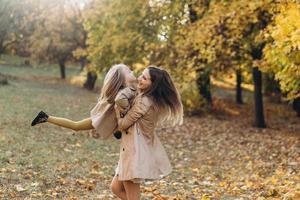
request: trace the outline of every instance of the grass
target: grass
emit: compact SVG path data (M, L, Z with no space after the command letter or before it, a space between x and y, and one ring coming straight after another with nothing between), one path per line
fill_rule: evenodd
M112 167L117 161L118 146L116 141L110 141L111 145L105 145L106 142L90 138L87 131L74 134L75 132L46 124L34 127L30 126L31 121L40 110L44 110L51 115L66 117L77 120L89 117L89 112L97 100L98 94L68 85L66 81L60 81L55 77L59 77L59 68L54 66L50 67L45 66L39 67L28 67L12 65L0 66L0 73L11 76L15 78L9 80L9 85L0 87L0 92L1 96L0 101L0 118L1 124L0 128L1 150L0 164L2 179L1 183L7 186L0 190L4 198L21 198L25 196L30 196L35 197L34 190L36 190L42 193L52 195L51 189L57 185L55 181L72 174L68 180L74 182L74 186L85 175L90 174L95 163L105 162L101 167L101 172L105 174L103 178L107 176L105 180L110 181L114 168ZM67 77L73 76L78 74L78 68L74 67L67 67L66 71ZM82 196L81 191L76 189L72 194ZM105 187L109 186L109 182L105 182ZM19 194L15 193L18 190L23 191ZM39 200L39 194L37 191L36 196ZM76 168L69 167L76 166Z
M60 70L58 66L54 65L53 64L50 68L48 65L34 66L28 66L8 65L1 65L0 68L0 73L6 74L8 75L17 76L21 78L32 77L43 77L60 78ZM69 79L73 76L77 75L80 71L80 68L77 66L66 65L66 73L67 79Z
M17 56L9 55L0 55L0 73L12 76L23 79L30 79L51 80L55 83L60 81L60 67L56 64L43 63L39 64L34 63L32 66L24 65L24 61L29 58L24 58ZM81 67L75 63L66 63L66 80L73 83L76 77L82 77L83 75L81 71ZM95 84L95 88L100 89L104 78L103 74L99 74L97 80ZM82 81L77 82L75 81L74 85L83 85Z
M11 55L5 54L0 54L0 64L3 65L19 65L19 66L24 64L24 62L27 58Z
M112 167L117 161L118 145L116 141L110 141L108 146L104 141L88 138L88 132L74 133L73 131L45 124L34 127L30 126L31 121L40 110L44 110L51 115L66 117L76 120L89 117L89 112L95 103L97 98L97 94L61 83L51 84L44 82L32 80L13 80L9 86L0 87L0 110L1 114L0 118L1 124L0 134L1 160L0 165L2 178L1 183L6 185L6 189L3 191L3 198L17 198L31 195L34 190L46 193L57 185L55 181L67 176L69 181L73 181L76 186L76 180L91 173L92 167L95 163L101 163L101 170L105 175L100 177L109 181L114 172ZM17 184L25 190L20 195L14 194ZM81 190L77 190L71 194L81 196ZM100 185L105 183L105 188L109 186L108 182L100 182ZM35 181L39 183L37 187L34 183ZM15 69L11 68L13 74Z

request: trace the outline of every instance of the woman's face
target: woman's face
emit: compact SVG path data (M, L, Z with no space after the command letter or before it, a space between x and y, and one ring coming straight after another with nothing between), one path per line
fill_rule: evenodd
M126 86L134 84L137 82L137 79L134 75L133 71L128 68L129 67L124 67L123 69L123 73L125 78L125 82Z
M149 70L147 67L138 78L138 86L137 86L139 90L143 91L147 89L151 86L152 82L150 76Z

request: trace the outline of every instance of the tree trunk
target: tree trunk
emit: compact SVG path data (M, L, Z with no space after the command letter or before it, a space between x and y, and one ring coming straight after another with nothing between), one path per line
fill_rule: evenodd
M210 71L209 67L205 67L207 68L197 70L197 78L196 82L198 90L201 96L207 101L209 108L210 109L212 105L212 98L210 90ZM203 17L203 16L205 12L202 13L202 16L198 16L197 13L196 9L193 7L196 6L192 3L190 3L189 5L188 3L189 17L191 23L195 23L199 18ZM201 6L205 6L207 9L209 6L210 1L205 1L203 5ZM199 54L198 51L191 50L193 51L191 55L196 56Z
M207 102L211 107L212 103L212 98L210 88L210 70L207 68L205 68L197 71L198 75L197 81L197 85L200 95L206 99Z
M239 69L237 70L236 71L236 102L239 104L243 104L242 95L242 89L241 85L242 81L242 77L241 70Z
M264 118L263 102L262 89L262 81L261 72L257 67L253 67L253 72L252 70L253 75L254 87L254 94L255 112L255 126L261 128L265 128L266 126Z
M293 100L293 108L295 112L296 110L297 116L298 117L300 117L300 97L297 97L297 98Z
M79 60L81 68L80 71L84 71L83 70L85 66L87 61L86 58L80 58L80 60Z
M5 49L2 43L0 41L0 56L4 53Z
M84 88L88 89L89 90L93 90L95 85L95 83L97 79L97 74L94 72L88 72L87 75L87 79L85 83L84 84Z
M8 85L9 84L8 81L7 77L4 75L0 73L0 85Z
M281 101L281 92L279 82L275 80L275 78L274 74L269 74L269 73L267 74L263 74L263 94L267 96L271 102L280 103Z
M63 79L67 78L66 77L65 68L65 61L61 60L59 62L60 71L62 80Z

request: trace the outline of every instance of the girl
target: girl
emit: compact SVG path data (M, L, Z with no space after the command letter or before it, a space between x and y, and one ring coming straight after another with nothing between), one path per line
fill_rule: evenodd
M172 125L178 124L182 124L183 120L183 108L180 96L168 73L164 70L154 66L148 66L138 78L138 93L134 100L134 104L122 119L119 106L115 105L118 123L118 129L123 132L120 149L120 156L117 167L115 170L115 175L112 181L111 186L113 193L123 200L136 200L140 199L140 183L146 179L158 179L171 173L172 168L167 155L159 139L154 131L159 122L171 122Z
M32 122L31 126L41 123L47 122L77 131L80 130L86 130L95 129L97 134L103 139L107 138L114 133L117 129L117 121L114 109L114 102L119 105L122 109L122 114L125 114L129 107L132 100L136 93L135 88L136 78L133 73L126 65L122 64L118 64L111 67L111 68L106 75L104 81L99 100L95 107L90 112L91 117L84 119L80 121L73 121L68 119L52 116L48 116L45 112L41 111ZM122 136L116 132L115 137L119 139Z

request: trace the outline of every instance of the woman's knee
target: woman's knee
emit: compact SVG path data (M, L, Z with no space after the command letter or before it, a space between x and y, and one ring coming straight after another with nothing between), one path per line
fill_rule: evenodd
M118 183L114 180L113 180L110 185L110 188L113 193L117 195L118 194L121 192L122 192L122 191Z
M139 183L135 183L131 181L124 181L124 184L126 192L127 198L131 200L140 200L140 185Z
M115 194L119 194L117 193L119 192L117 186L112 182L110 185L110 187L111 191Z

